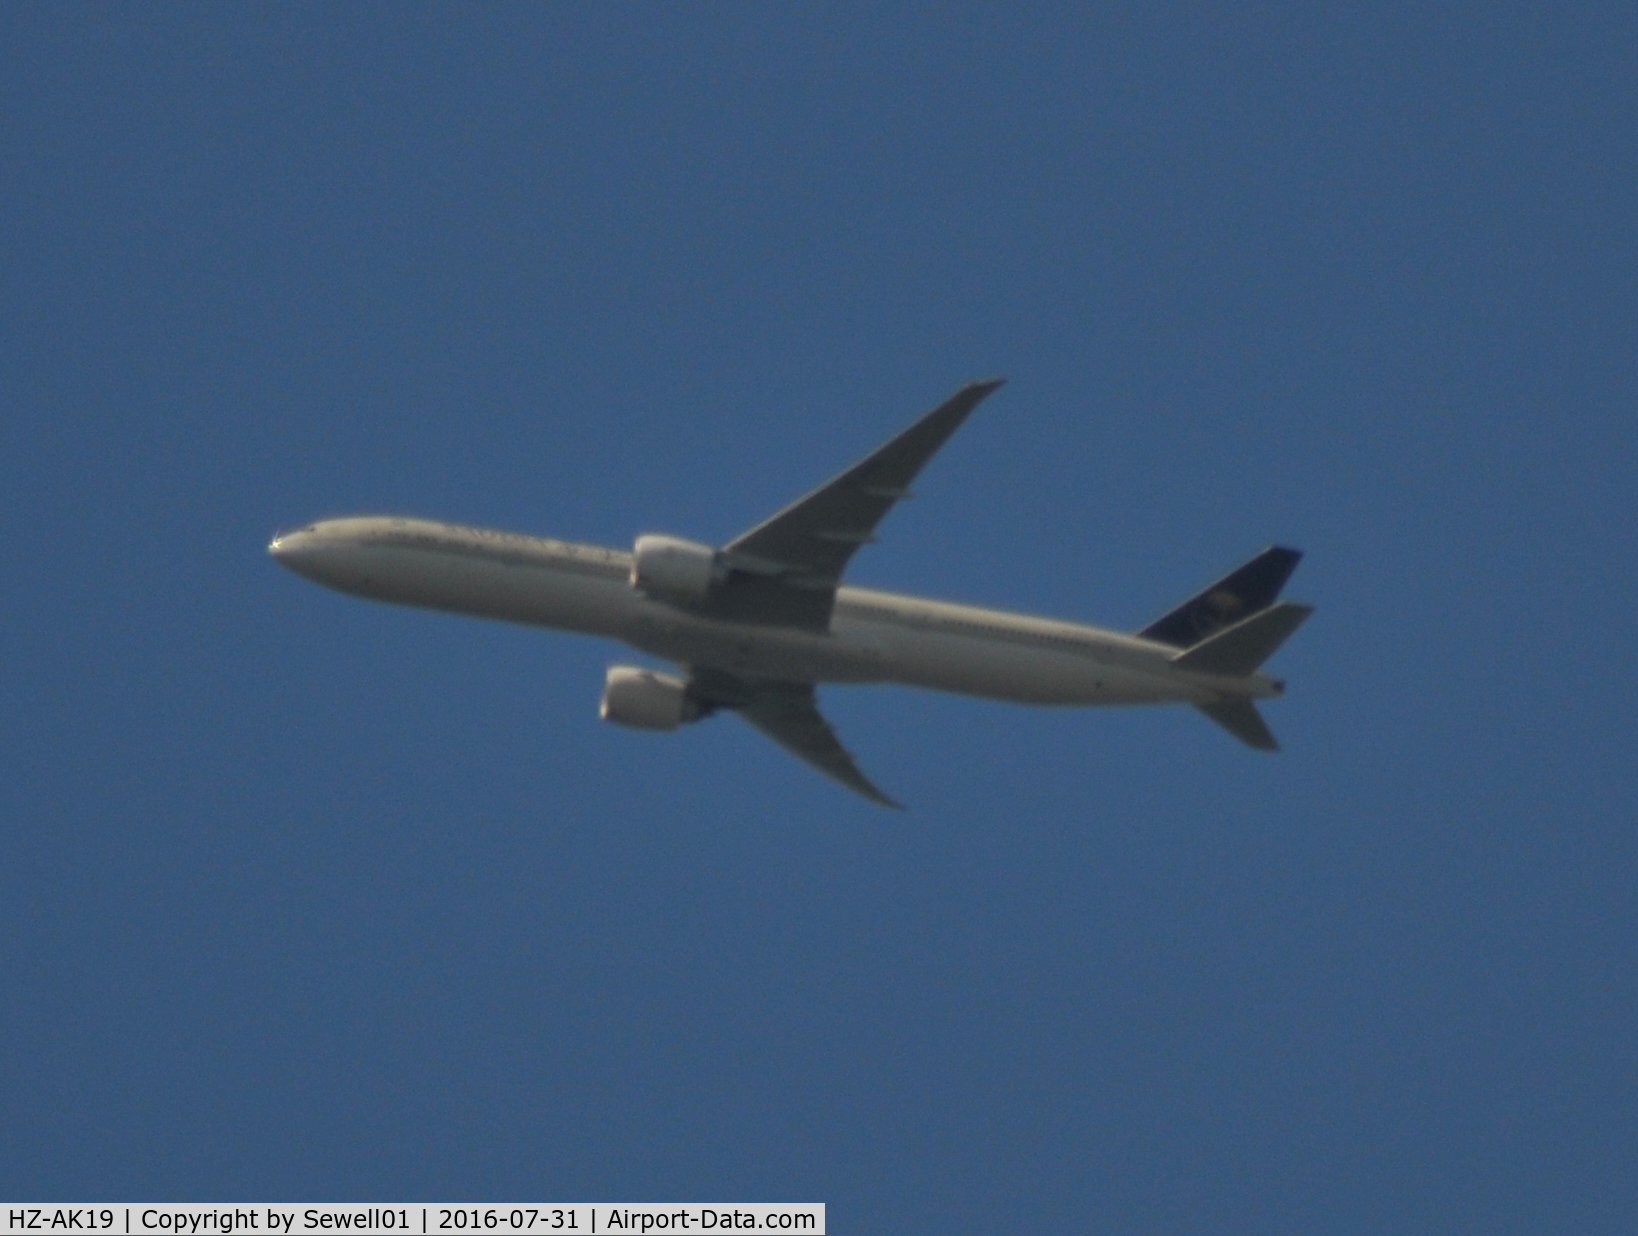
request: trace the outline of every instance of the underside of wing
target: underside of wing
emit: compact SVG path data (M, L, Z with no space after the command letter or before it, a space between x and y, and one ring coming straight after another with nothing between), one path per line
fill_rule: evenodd
M902 809L902 805L883 793L858 768L818 709L814 684L743 679L718 671L699 669L691 675L691 690L709 706L731 709L774 742L848 788L881 805Z
M1002 384L1000 380L971 383L861 461L724 546L721 558L731 574L710 600L710 612L726 619L823 629L828 626L836 588L849 559L861 545L874 539L874 528L899 499L907 496L912 480L980 402Z

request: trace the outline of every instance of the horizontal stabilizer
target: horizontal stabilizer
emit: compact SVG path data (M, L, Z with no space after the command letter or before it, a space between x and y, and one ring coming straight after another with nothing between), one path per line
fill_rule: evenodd
M1172 658L1172 664L1182 670L1229 676L1250 675L1292 634L1313 611L1312 606L1286 601L1280 602L1220 631Z
M1232 624L1271 605L1303 556L1297 550L1276 546L1268 549L1139 632L1141 637L1187 649Z
M1211 704L1199 705L1199 710L1254 750L1279 750L1277 742L1252 701L1245 699L1230 699Z

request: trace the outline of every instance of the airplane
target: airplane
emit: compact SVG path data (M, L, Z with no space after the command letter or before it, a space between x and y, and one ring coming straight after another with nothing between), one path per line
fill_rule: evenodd
M901 807L861 772L816 706L819 683L895 683L1028 704L1099 705L1175 702L1188 703L1254 750L1279 748L1253 701L1283 694L1284 684L1259 668L1313 611L1311 606L1277 598L1302 555L1279 545L1267 549L1136 633L842 584L843 570L935 453L1003 379L970 383L863 459L721 547L645 532L629 551L410 517L364 516L325 519L273 537L268 551L281 565L331 588L373 599L609 637L676 665L676 674L624 663L608 667L599 709L605 722L665 732L725 710L736 713L774 742L872 803Z

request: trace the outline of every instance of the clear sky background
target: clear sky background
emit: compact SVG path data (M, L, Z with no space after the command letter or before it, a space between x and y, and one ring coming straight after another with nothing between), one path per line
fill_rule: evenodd
M49 1199L821 1199L836 1231L1621 1232L1638 1212L1638 858L1633 765L1638 247L1638 9L1606 5L1334 6L4 6L0 32L0 1195ZM865 770L912 809L887 813L828 783L729 716L663 737L605 727L595 717L608 643L360 602L290 576L264 554L271 533L331 513L398 511L623 546L640 530L725 540L864 453L972 377L1008 375L852 568L855 581L1135 628L1270 542L1308 551L1288 592L1319 612L1270 665L1292 688L1265 710L1285 752L1253 754L1188 709L1045 711L891 688L829 688L822 703Z

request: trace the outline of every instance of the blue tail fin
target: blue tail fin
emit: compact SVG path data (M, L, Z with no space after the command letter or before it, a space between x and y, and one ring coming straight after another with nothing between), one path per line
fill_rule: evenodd
M1268 549L1139 632L1142 637L1185 649L1192 647L1219 631L1273 604L1301 557L1300 551L1276 546Z

